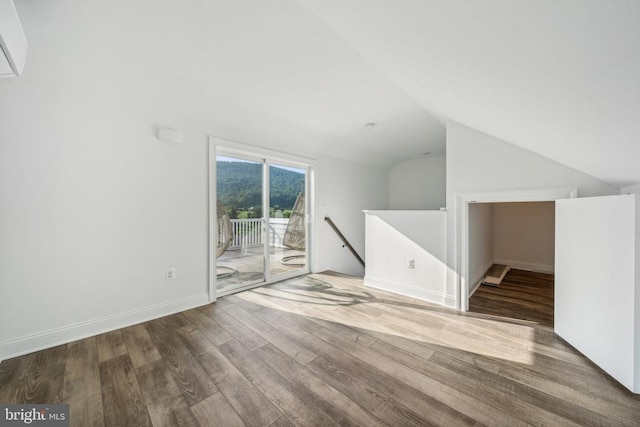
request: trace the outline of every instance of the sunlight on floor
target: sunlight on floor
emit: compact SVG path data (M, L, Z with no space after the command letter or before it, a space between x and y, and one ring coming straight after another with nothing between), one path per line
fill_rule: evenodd
M453 310L392 294L345 283L334 285L316 278L323 275L316 275L292 282L286 282L240 294L239 297L251 302L290 313L342 324L360 330L367 335L387 334L426 344L514 362L521 364L533 365L537 346L531 345L535 331L531 322L485 316L465 315ZM341 283L352 279L338 278ZM366 304L366 310L361 309Z

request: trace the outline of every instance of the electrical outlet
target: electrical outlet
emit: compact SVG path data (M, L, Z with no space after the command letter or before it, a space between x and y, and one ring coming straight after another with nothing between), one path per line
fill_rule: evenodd
M167 280L171 280L175 279L176 275L176 269L174 268L168 268L167 270L166 268L165 279Z
M415 267L415 259L413 258L407 258L406 264L408 269L414 269Z

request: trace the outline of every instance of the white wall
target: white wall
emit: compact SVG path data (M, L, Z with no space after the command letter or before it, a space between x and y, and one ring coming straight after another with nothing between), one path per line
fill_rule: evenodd
M494 203L494 259L496 263L509 265L514 268L550 272L554 271L555 214L555 207L554 202L526 202L522 203Z
M324 140L287 123L236 105L232 99L223 99L202 91L194 77L206 78L199 66L199 31L168 31L166 26L154 25L170 18L185 21L178 3L149 8L147 24L128 20L128 14L105 4L23 2L19 11L30 43L30 53L23 77L0 80L0 303L0 359L207 302L208 281L208 134L318 159L316 182L318 200L360 251L364 250L364 220L361 209L388 207L388 171L322 156L299 147L299 141ZM316 215L316 270L333 269L354 275L363 272L323 222L322 215ZM175 128L182 133L183 143L178 145L156 140L154 133L157 126ZM166 267L176 267L176 280L166 281L164 277ZM127 3L126 7L143 7L135 3Z
M446 295L442 291L442 285L446 279L445 243L446 239L446 213L441 211L366 211L366 273L364 281L365 285L444 305ZM408 268L407 259L414 259L414 268Z
M469 205L469 254L470 294L475 290L487 271L494 264L494 204L488 203L474 203Z
M407 210L411 209L428 210L436 210L446 205L446 155L434 155L422 158L407 160L393 167L389 172L389 208L396 210Z
M458 195L465 193L534 189L560 187L577 187L580 196L606 195L620 193L618 188L536 154L449 120L447 124L447 154L446 158L447 194L447 209L448 213L447 226L447 260L450 270L447 280L446 293L451 301L459 302L458 294L460 286L457 254L459 242L459 224L457 200Z
M388 185L386 170L328 157L320 157L317 169L315 217L316 243L315 260L312 271L316 272L329 269L356 276L363 276L365 270L323 218L329 216L361 257L365 259L365 222L362 211L366 209L387 209Z

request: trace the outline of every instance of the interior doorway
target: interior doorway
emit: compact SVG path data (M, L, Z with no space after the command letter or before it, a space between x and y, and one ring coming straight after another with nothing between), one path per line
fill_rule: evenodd
M481 259L470 257L472 249L475 253L480 245L484 244L473 238L471 233L487 233L486 228L473 227L470 221L470 213L483 204L503 203L552 202L561 199L577 197L577 188L558 188L554 189L528 190L504 192L491 192L459 194L457 202L458 216L460 220L458 239L460 274L458 285L459 292L460 310L469 311L469 299L485 272L490 267L489 262L494 263L493 250L491 250L491 257L486 256ZM485 216L485 222L490 217L493 222L493 214L489 215L486 209L479 209ZM486 270L482 270L486 264ZM485 247L485 252L489 252Z
M555 202L550 201L526 202L474 203L469 206L469 260L471 285L468 311L530 321L545 326L553 327L554 305L554 255L555 233Z
M212 138L210 161L211 255L211 286L212 299L251 288L308 273L311 243L309 212L312 200L311 175L311 165L286 158L278 157L259 149L253 150L244 146L240 150L237 144Z

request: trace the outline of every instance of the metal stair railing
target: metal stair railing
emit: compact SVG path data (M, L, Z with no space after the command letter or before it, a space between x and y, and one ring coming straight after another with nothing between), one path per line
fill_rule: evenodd
M344 243L343 247L346 246L348 248L361 264L365 268L365 263L363 259L359 255L343 234L338 228L335 224L330 217L324 217L325 221L327 222L340 238Z

